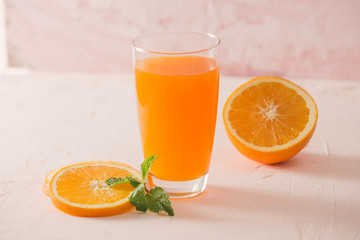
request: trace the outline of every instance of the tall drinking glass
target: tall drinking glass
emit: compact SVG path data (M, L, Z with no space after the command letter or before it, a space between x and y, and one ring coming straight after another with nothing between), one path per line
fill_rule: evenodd
M219 80L219 38L211 34L194 32L163 32L143 35L133 39L133 53L136 87L138 116L144 156L146 158L153 154L158 156L151 168L149 180L151 185L159 186L165 189L171 198L184 198L198 195L204 190L206 186L213 144L217 112Z

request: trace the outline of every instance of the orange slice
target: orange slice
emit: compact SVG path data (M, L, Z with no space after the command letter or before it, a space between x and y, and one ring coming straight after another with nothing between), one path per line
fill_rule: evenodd
M312 97L304 90L295 84L287 80L276 77L261 77L251 80L244 84L234 91L226 101L223 112L223 118L227 134L233 144L242 154L251 159L263 163L271 164L282 162L292 157L302 150L311 138L314 132L318 116L318 112L317 107Z
M141 179L141 174L136 170L125 164L112 162L105 162L97 161L95 162L88 162L71 165L60 169L55 172L50 182L50 197L55 207L64 212L72 215L85 217L104 216L111 216L126 212L133 207L128 199L129 196L134 189L131 185L127 183L119 184L113 187L108 187L105 181L111 177L125 177L131 175Z
M43 184L43 191L47 196L51 196L50 190L50 186L49 185L51 180L55 173L61 169L62 168L57 168L59 169L55 169L48 173L45 178ZM86 163L105 163L114 164L118 164L122 166L126 164L124 164L119 162L107 161L91 161L89 162L83 162Z
M49 185L53 176L54 176L56 172L60 170L62 168L57 168L59 169L56 169L47 174L43 183L43 191L47 196L51 196L50 189Z

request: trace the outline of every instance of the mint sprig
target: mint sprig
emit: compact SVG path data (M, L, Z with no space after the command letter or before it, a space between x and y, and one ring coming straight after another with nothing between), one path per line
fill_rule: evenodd
M144 212L148 210L158 213L162 211L166 212L170 216L174 216L174 212L171 206L171 203L167 194L165 190L160 187L154 187L148 191L145 186L146 180L149 173L151 165L157 157L152 155L144 160L145 161L141 164L142 180L139 179L134 176L130 176L121 178L112 177L106 180L107 185L111 187L123 183L129 183L135 188L129 197L130 203L135 206L136 210Z

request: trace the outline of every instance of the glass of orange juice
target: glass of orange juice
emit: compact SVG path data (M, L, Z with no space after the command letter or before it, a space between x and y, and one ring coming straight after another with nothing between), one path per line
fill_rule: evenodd
M212 34L193 32L162 32L143 35L133 39L133 52L137 99L138 117L144 156L146 158L152 155L158 156L151 167L149 178L150 185L160 186L165 189L171 198L184 198L198 195L204 190L206 186L214 138L217 112L219 81L219 38Z

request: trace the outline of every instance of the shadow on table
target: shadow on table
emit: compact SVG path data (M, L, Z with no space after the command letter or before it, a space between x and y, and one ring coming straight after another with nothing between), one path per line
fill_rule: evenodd
M358 157L342 156L330 154L331 155L325 155L310 153L302 152L292 159L283 163L274 166L278 168L283 170L292 169L295 173L332 179L355 181L360 181L360 158Z
M301 219L308 221L315 221L329 223L338 222L346 226L353 226L354 223L360 221L360 213L358 209L358 205L353 201L347 201L344 204L344 199L334 194L333 181L340 182L340 186L349 185L351 189L360 181L360 160L352 157L347 157L331 155L330 156L306 153L301 153L297 157L282 164L266 166L283 172L290 171L295 175L302 175L306 177L316 177L313 184L317 184L316 178L328 178L329 185L327 186L325 196L320 197L316 196L321 192L314 192L305 196L300 194L294 196L285 191L270 191L277 188L268 183L263 183L269 185L269 191L253 189L249 185L246 189L221 186L209 185L204 193L197 197L192 199L174 202L175 208L177 212L177 218L194 219L205 221L241 221L260 221L263 219L280 218L284 220L291 219L294 221ZM298 193L302 193L299 189Z
M181 202L174 202L174 207L177 220L178 219L197 220L213 222L250 222L259 223L262 221L278 221L280 218L283 221L295 221L322 222L327 225L333 222L337 222L344 226L350 226L360 221L360 217L358 209L358 205L347 204L346 208L342 209L336 208L337 200L333 198L326 201L318 201L318 200L299 196L291 197L287 194L273 193L269 191L265 192L255 190L242 190L229 188L221 186L208 186L207 190L199 197L189 200L181 200Z

